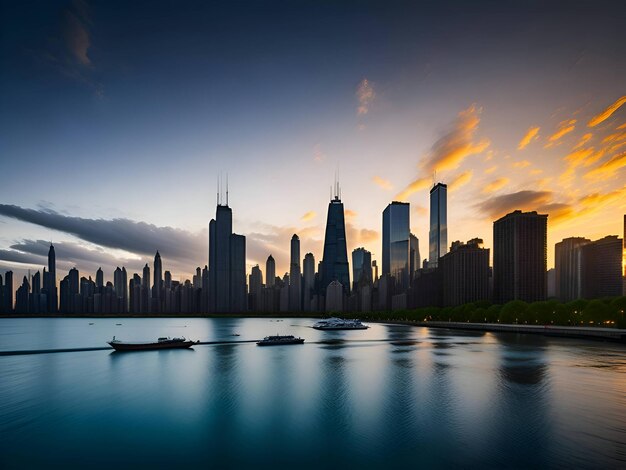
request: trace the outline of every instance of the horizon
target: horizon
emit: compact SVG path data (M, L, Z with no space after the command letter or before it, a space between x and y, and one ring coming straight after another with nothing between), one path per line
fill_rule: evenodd
M492 221L516 209L548 214L548 268L554 267L554 245L564 238L581 236L593 240L622 233L622 216L626 211L626 109L625 70L626 38L613 2L597 5L555 3L514 3L498 11L483 5L447 11L445 7L400 4L384 8L373 3L332 5L267 3L239 11L231 5L198 5L192 12L156 2L148 16L136 5L126 5L122 14L104 2L49 2L32 11L21 5L3 6L6 27L0 59L0 122L5 130L0 177L0 268L21 275L44 265L48 241L55 243L59 274L73 266L92 276L101 265L108 281L117 265L138 273L158 249L175 279L191 278L196 267L207 265L207 223L215 214L216 177L229 173L233 231L246 236L247 272L257 263L264 273L266 258L274 255L277 275L289 271L289 238L297 233L303 249L321 260L328 188L338 172L345 209L348 253L362 245L380 265L382 211L393 199L411 203L411 230L419 239L422 258L428 253L428 190L435 179L448 184L448 244L480 237L492 249Z

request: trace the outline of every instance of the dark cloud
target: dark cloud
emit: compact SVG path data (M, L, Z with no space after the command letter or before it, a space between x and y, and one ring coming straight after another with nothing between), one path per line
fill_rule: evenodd
M158 249L164 257L175 259L189 270L198 265L204 266L208 245L206 231L194 233L171 227L161 227L143 222L138 222L123 218L110 220L102 219L90 219L63 215L53 210L42 210L28 209L13 205L6 205L0 204L0 215L35 224L44 227L73 235L82 240L104 247L124 250L134 254L152 256ZM64 245L72 254L79 256L87 256L85 247L78 255L76 246Z
M552 197L552 192L548 191L539 191L526 190L513 193L506 194L488 199L476 205L479 210L493 219L498 218L516 209L525 210L537 210L537 208L549 204Z
M42 265L47 262L45 258L39 255L13 250L8 250L0 249L0 262L4 261L10 263L21 263L35 265Z

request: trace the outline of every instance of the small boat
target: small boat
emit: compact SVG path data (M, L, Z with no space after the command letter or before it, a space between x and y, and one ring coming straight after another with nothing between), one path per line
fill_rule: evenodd
M283 335L285 336L278 335L273 336L268 336L261 340L257 342L258 346L286 345L297 344L303 344L305 340L299 337L295 337L292 335Z
M94 323L92 322L90 322L89 325L94 325Z
M230 335L234 337L239 337L240 335L241 334L234 333Z
M118 340L114 337L108 344L117 351L135 351L146 350L169 349L179 349L188 348L197 343L199 341L194 342L183 337L179 338L160 337L156 342L125 342Z
M321 320L315 323L313 326L314 329L323 330L359 330L368 329L369 326L362 324L360 320L348 320L337 318L328 318L330 319Z
M122 324L120 323L116 323L116 326L122 326Z

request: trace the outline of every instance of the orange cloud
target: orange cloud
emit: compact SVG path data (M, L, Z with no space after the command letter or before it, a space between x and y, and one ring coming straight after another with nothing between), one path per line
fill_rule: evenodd
M431 178L418 178L411 183L402 191L396 195L395 199L399 201L406 201L410 195L420 190L425 189L429 187L431 183Z
M602 141L602 143L607 143L618 142L626 139L626 132L619 132L608 135Z
M614 156L610 159L594 169L590 171L585 174L585 178L596 179L607 179L611 177L618 171L625 167L626 167L626 151Z
M525 210L535 210L542 205L549 204L553 193L549 191L536 191L527 190L514 193L505 194L500 196L489 198L476 205L479 210L492 219L498 218L516 209Z
M562 121L559 125L559 128L554 134L549 137L549 143L554 143L567 134L571 132L575 129L575 125L577 121L575 118L571 120Z
M301 218L301 220L304 222L309 221L316 217L316 212L312 211L307 211Z
M484 170L485 175L486 174L490 174L494 172L497 168L497 166L493 166Z
M480 110L474 104L471 107L459 113L451 129L433 145L429 154L422 162L423 169L430 174L434 171L439 171L455 169L469 156L481 153L489 147L490 141L486 139L474 143L473 139L480 122Z
M526 160L521 160L523 161L518 161L513 163L513 167L516 168L524 168L530 166L531 164L530 162Z
M357 88L356 94L358 100L357 115L364 115L368 113L370 104L375 97L375 93L373 87L367 79L363 79L359 84Z
M346 220L350 220L356 218L358 214L356 211L348 209L347 208L344 212L344 215Z
M584 134L579 141L573 148L573 150L575 150L581 147L585 144L592 138L592 134L590 133L586 133L588 134Z
M484 187L482 191L484 193L492 193L502 188L507 185L510 181L510 179L506 177L501 177Z
M612 104L605 109L599 114L593 117L588 123L588 127L594 127L603 122L607 119L623 105L626 101L626 96L623 96L618 99Z
M538 137L538 133L540 129L540 127L530 127L524 137L521 140L518 145L518 150L522 150L528 146L534 139Z
M374 176L372 180L377 185L381 188L385 190L389 190L393 189L393 186L390 181L382 178L378 176Z
M462 173L453 180L449 185L449 190L454 191L458 189L468 183L472 179L473 173L471 170L469 170Z
M539 169L533 169L531 170L530 170L529 174L535 176L543 173L543 170Z
M419 216L426 216L428 213L428 211L426 207L419 205L415 205L414 208L415 213Z

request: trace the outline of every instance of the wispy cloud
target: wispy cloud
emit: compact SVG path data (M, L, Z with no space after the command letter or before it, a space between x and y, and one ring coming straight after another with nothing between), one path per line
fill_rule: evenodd
M301 217L301 221L306 222L311 220L315 218L317 215L315 211L308 211Z
M585 174L585 178L596 179L604 180L612 177L620 170L626 167L626 151L614 156L607 161L590 171Z
M431 178L418 178L412 182L402 191L395 196L395 199L399 201L405 201L414 193L420 190L425 189L429 187L431 183Z
M487 168L482 172L485 174L490 174L494 172L497 168L497 166L492 166Z
M420 163L421 172L429 175L436 171L441 171L457 169L468 156L483 153L489 146L491 142L487 139L482 139L475 143L474 138L480 122L480 109L473 105L467 109L460 112L449 130L438 140L433 145L430 151ZM419 177L413 181L395 197L399 200L404 200L417 191L427 188L431 182L431 178Z
M521 160L523 161L517 161L513 163L513 167L518 169L525 168L531 165L531 163L530 162L526 160Z
M592 137L592 135L591 133L587 133L583 135L578 142L573 148L573 150L575 150L581 147L587 143Z
M600 124L606 120L614 113L624 104L626 103L626 96L621 96L623 97L618 98L614 103L609 106L600 113L592 118L588 123L588 127L594 127Z
M88 51L91 45L90 34L85 23L74 13L70 11L66 11L65 15L66 21L66 26L63 33L65 42L68 50L74 58L77 61L84 66L92 66L91 60L88 55Z
M534 139L538 138L538 133L540 129L540 127L530 127L524 137L521 140L518 145L518 150L522 150L526 148Z
M375 92L373 87L371 83L365 78L359 83L357 88L356 95L358 100L357 115L364 115L368 113L370 104L374 100L375 96Z
M566 120L561 122L557 131L548 138L549 144L553 144L555 143L564 136L574 131L577 120L575 118L570 120Z
M501 177L490 183L485 186L482 191L484 193L492 193L497 191L507 185L510 181L510 179L506 177Z
M385 190L389 190L393 189L393 186L390 181L379 176L374 176L372 180L376 185Z
M459 175L447 186L450 191L454 191L465 185L471 181L473 174L474 173L470 170L464 172Z
M434 171L441 171L455 169L469 156L481 153L489 147L490 142L487 138L474 143L474 137L480 122L480 114L481 110L473 105L465 110L460 112L451 129L433 145L430 152L423 161L421 165L426 172L430 174Z

